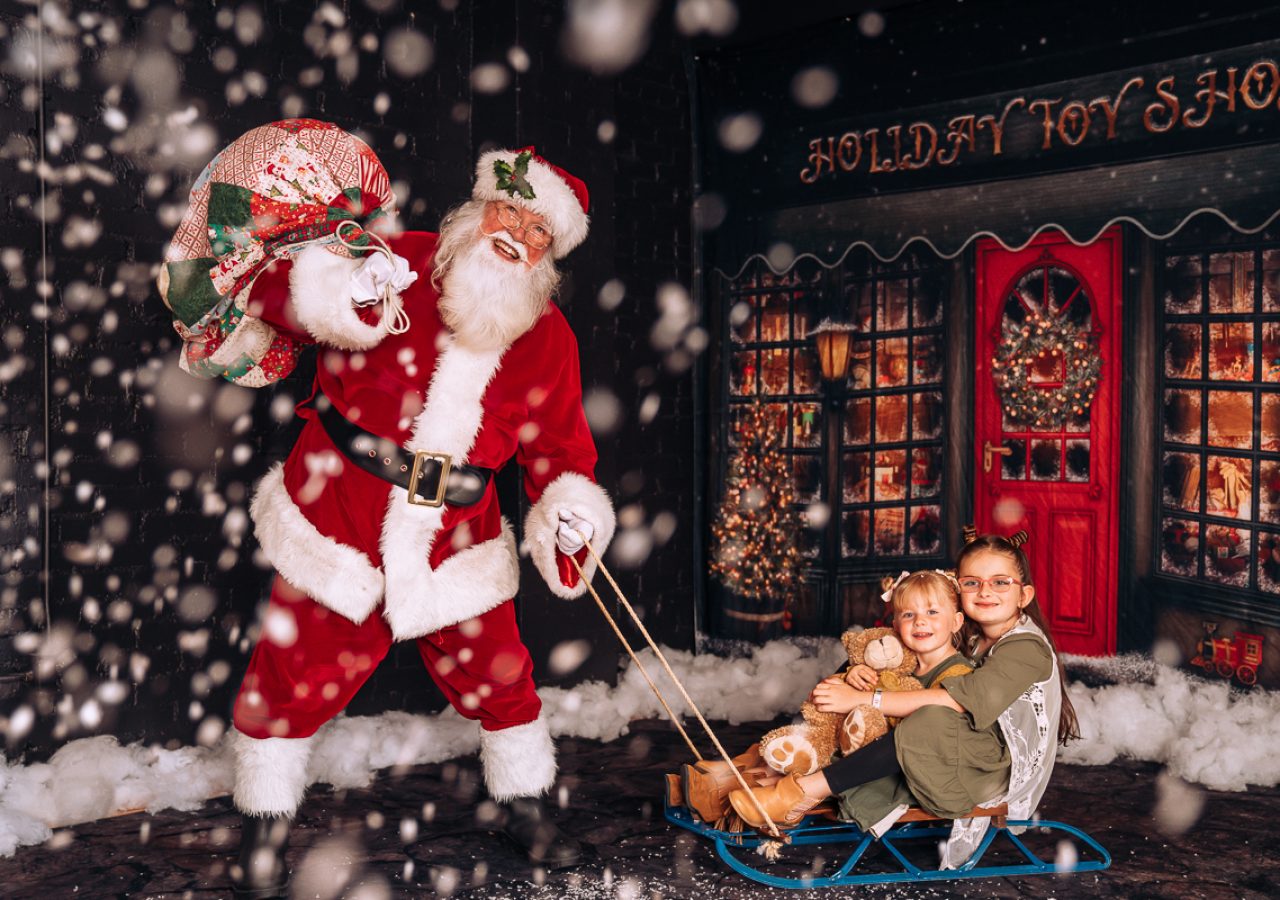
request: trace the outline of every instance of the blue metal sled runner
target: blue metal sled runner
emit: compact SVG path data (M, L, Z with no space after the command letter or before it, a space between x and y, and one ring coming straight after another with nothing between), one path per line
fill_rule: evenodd
M875 853L876 839L853 824L819 815L812 815L787 833L790 847L828 848L833 845L854 844L854 848L834 872L826 874L814 870L821 866L821 855L769 863L755 851L768 838L754 832L733 833L708 826L682 806L666 804L666 820L714 842L719 857L736 872L754 881L776 887L795 889L941 881L964 879L1097 871L1110 867L1110 853L1088 834L1073 826L1058 822L1010 820L996 814L980 845L961 868L944 870L918 864L922 856L937 860L937 844L948 836L951 823L914 809L908 816L916 820L898 823L877 842L884 852ZM1060 861L1042 859L1018 836L1009 831L1011 825L1057 836L1053 847ZM1013 859L981 865L984 858L1001 837L1022 855L1013 855L1000 846L992 853ZM1077 858L1068 862L1059 846L1064 839L1073 842ZM913 863L900 844L930 838L919 845ZM803 872L797 875L772 874L756 866ZM858 871L878 864L887 871Z

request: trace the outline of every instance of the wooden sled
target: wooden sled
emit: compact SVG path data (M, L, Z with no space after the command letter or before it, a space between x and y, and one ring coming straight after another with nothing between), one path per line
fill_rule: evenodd
M975 808L968 816L993 820L980 845L963 865L954 869L937 869L937 845L948 838L952 824L919 808L909 809L879 841L852 823L838 820L834 804L825 804L784 835L783 847L812 849L798 853L783 853L775 863L756 852L771 837L753 831L733 832L705 824L679 802L678 777L667 776L665 814L667 821L713 842L721 860L742 876L769 886L794 889L872 885L1099 871L1110 867L1111 855L1092 837L1074 826L1054 821L1009 820L1007 805ZM1055 858L1045 859L1009 828L1023 827L1039 835L1054 835L1051 845ZM1011 848L1017 853L1001 853L1013 859L983 864L985 856ZM910 859L906 844L918 841ZM1061 841L1069 841L1074 853L1064 850ZM837 846L854 844L848 855ZM836 866L822 864L829 858Z

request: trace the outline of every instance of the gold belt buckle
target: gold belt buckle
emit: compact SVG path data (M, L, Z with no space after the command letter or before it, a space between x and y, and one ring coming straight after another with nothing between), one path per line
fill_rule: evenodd
M429 507L439 507L443 505L449 476L451 469L451 455L428 451L415 451L413 468L410 477L408 489L408 502L413 505L417 505ZM441 467L437 491L434 497L429 499L418 499L418 485L422 472L423 463L427 460L435 460L439 462Z

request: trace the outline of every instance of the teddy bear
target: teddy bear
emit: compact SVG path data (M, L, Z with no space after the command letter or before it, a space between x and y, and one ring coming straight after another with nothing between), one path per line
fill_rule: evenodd
M869 704L859 705L847 714L821 712L807 699L800 708L804 722L775 729L761 737L760 749L765 762L769 767L783 774L808 775L827 765L838 748L845 754L883 735L896 720L890 720ZM916 668L916 654L903 646L891 628L880 627L847 631L841 638L851 665L844 678L856 665L866 665L876 671L879 687L885 690L917 690L923 687L911 674Z

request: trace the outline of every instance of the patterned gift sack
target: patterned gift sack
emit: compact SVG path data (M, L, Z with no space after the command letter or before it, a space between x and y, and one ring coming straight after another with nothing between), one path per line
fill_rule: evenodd
M179 367L200 378L222 378L247 387L262 387L285 377L293 369L303 344L248 313L247 306L252 283L271 261L288 257L314 242L332 243L335 252L358 257L372 249L369 231L389 229L395 213L394 198L386 171L370 147L331 123L292 118L256 128L241 136L215 156L192 186L189 208L175 234L159 277L159 293L174 317L174 327L183 341Z

